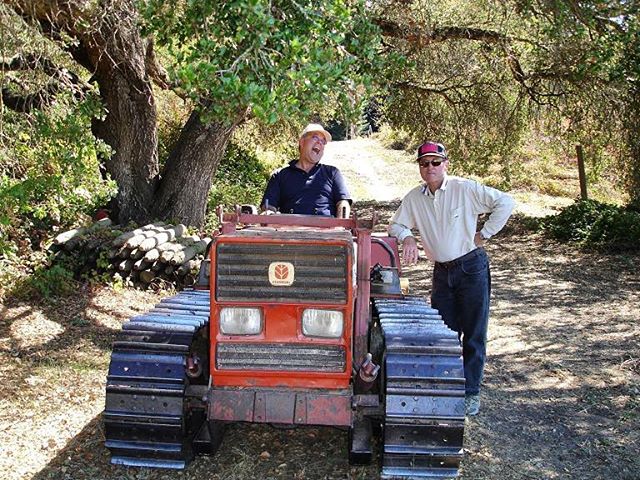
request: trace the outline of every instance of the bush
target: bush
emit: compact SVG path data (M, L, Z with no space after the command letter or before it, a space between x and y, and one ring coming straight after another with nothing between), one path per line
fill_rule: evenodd
M271 172L271 168L261 161L255 152L249 147L239 145L235 143L229 143L225 157L217 169L209 196L208 207L209 212L214 212L217 205L224 205L228 210L238 204L259 204Z
M621 207L592 200L583 200L575 203L565 208L557 215L546 217L541 221L541 226L555 238L562 241L576 242L584 247L610 251L635 250L640 250L640 213L626 207Z
M418 145L412 134L405 130L401 129L396 129L386 124L383 124L376 136L384 147L396 150L405 150L414 153L413 151Z
M91 120L102 115L102 108L94 96L90 95L80 102L72 98L60 95L55 104L46 110L33 112L29 122L22 117L6 112L5 136L0 144L0 254L15 253L24 255L32 248L37 248L43 232L56 227L64 228L79 223L98 206L104 205L115 192L115 183L102 177L98 160L111 154L109 147L102 142L96 140L91 133ZM25 239L31 239L31 245L26 244Z
M114 181L104 179L100 170L100 161L111 154L110 148L103 142L96 140L91 131L91 121L104 113L96 95L90 94L78 100L70 94L60 93L53 104L44 110L37 110L26 116L2 109L4 135L0 139L0 277L4 288L38 268L39 262L31 258L43 248L52 232L63 230L73 225L82 224L98 206L104 205L115 194L116 188ZM35 279L36 284L48 284L47 278ZM40 292L47 296L48 287ZM47 275L59 276L60 272L55 272Z
M11 292L12 297L17 299L40 298L48 298L54 296L68 296L72 294L77 293L79 285L78 281L74 279L74 273L61 264L55 264L51 266L42 265L36 268L32 275L23 277L17 281Z

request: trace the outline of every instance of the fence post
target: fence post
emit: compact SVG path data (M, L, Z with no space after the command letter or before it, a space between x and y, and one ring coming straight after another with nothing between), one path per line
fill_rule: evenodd
M576 151L578 164L579 176L581 199L586 200L588 199L586 178L585 171L583 150L581 144L576 144Z

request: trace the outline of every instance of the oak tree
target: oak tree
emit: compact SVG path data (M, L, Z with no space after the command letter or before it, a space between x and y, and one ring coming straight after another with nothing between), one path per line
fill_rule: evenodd
M202 224L212 179L233 131L250 117L270 124L283 117L298 118L300 123L329 97L348 100L367 79L377 46L376 28L368 19L364 0L324 0L311 2L239 0L219 1L106 0L101 2L86 0L3 0L4 5L25 22L24 28L45 37L65 54L64 62L74 65L68 68L39 51L36 56L25 44L9 59L4 51L3 71L15 73L2 89L3 108L26 112L41 108L52 102L62 89L74 89L80 94L96 85L106 113L91 124L94 135L111 147L111 154L103 157L105 171L117 184L116 202L120 221L146 221L152 218L170 219L193 225ZM188 104L192 110L164 159L159 156L157 91L172 90ZM36 70L46 79L38 90L21 89L18 73Z

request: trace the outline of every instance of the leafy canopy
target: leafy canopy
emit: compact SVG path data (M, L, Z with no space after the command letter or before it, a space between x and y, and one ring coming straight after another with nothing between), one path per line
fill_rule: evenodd
M249 108L259 120L272 125L282 117L306 116L334 95L340 103L350 104L359 93L358 89L371 83L371 76L376 67L378 42L377 29L370 21L364 0L283 1L244 0L223 2L211 0L168 2L161 0L147 0L140 3L146 33L153 34L157 43L165 48L170 62L170 71L180 90L202 108L205 118L226 119L235 118Z
M500 164L507 182L515 167L512 157L538 129L551 142L562 145L565 154L573 158L575 141L583 144L591 172L596 174L618 168L640 185L640 138L637 134L637 120L640 116L638 77L640 66L637 2L593 0L579 2L560 0L525 0L461 2L457 0L419 0L404 2L388 1L373 2L382 20L394 25L388 43L393 49L406 55L413 67L399 70L389 83L386 106L387 120L420 138L434 138L446 142L461 171L484 175L491 164ZM629 194L637 196L638 189L629 188ZM616 165L611 159L624 159Z

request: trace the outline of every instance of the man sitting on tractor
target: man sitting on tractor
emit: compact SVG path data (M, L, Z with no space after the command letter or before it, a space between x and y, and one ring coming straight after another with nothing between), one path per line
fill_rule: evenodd
M288 165L274 172L269 181L261 202L261 207L264 213L283 213L330 216L341 218L348 218L350 214L351 199L343 176L336 167L320 163L326 144L331 141L332 137L320 124L308 124L299 136L299 159L290 161Z

